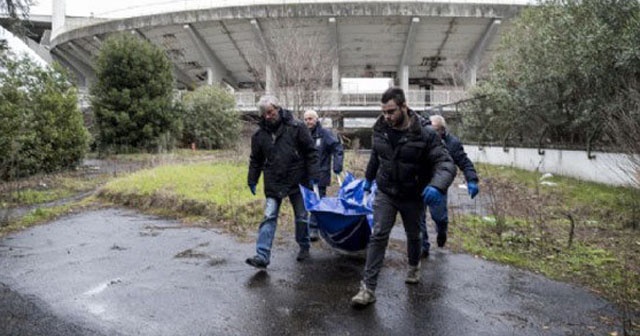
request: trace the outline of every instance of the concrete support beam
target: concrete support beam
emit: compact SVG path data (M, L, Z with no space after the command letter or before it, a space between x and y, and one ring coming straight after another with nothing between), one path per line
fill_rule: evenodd
M216 84L220 84L224 81L235 87L238 87L236 80L229 75L229 72L206 42L200 33L190 24L185 24L184 27L194 44L201 57L207 61L207 79L208 85Z
M182 83L185 87L190 88L194 88L194 83L193 79L174 62L172 62L173 66L173 71L174 77L177 82ZM151 43L153 43L138 29L133 29L130 33L135 34L139 37Z
M23 38L23 43L24 41L31 50L32 50L40 57L46 62L50 64L53 60L49 50L45 45L40 44L33 40L29 38Z
M250 63L240 47L239 47L237 43L228 29L225 23L223 21L219 22L224 33L229 39L235 49L243 60L249 70L255 81L256 85L260 88L264 89L257 75L257 71L255 69Z
M265 89L267 93L273 93L277 88L277 76L273 72L273 68L275 64L275 54L271 48L271 46L267 43L263 33L263 31L259 23L256 19L252 19L250 22L257 43L262 52L265 56Z
M497 33L498 28L501 23L501 19L493 19L487 26L479 40L478 40L469 54L466 61L466 67L464 77L465 90L475 85L476 83L477 70L488 45L493 41Z
M65 68L70 70L76 80L76 84L80 87L88 87L87 80L83 74L61 55L55 50L51 50L51 55L52 59L62 64Z
M68 44L75 52L82 61L86 64L87 64L93 68L93 58L91 54L83 48L73 42L68 42Z
M405 91L407 91L409 87L409 66L408 61L412 54L414 49L415 39L418 28L418 25L420 21L420 17L413 17L409 26L407 36L401 57L400 62L398 66L397 75L399 83L397 84Z
M56 48L51 52L56 56L63 59L74 71L80 74L83 78L83 83L85 87L89 87L95 80L95 73L93 69L90 65L86 64L80 59L71 53L61 48Z

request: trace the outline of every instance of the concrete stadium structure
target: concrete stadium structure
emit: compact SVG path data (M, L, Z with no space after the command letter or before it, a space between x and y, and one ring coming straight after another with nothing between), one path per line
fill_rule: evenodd
M287 46L273 45L279 35L289 34L298 38L316 41L313 46L317 55L329 54L334 60L322 85L314 97L329 97L329 103L322 106L316 101L308 102L309 106L328 110L353 111L353 116L364 116L378 108L377 96L372 97L360 92L345 93L340 78L359 77L389 77L408 92L410 105L417 109L428 109L431 105L446 104L464 98L464 89L474 85L496 50L498 37L522 9L529 5L529 1L479 1L393 1L236 0L164 2L141 9L133 6L109 13L108 17L66 17L64 0L54 0L53 16L31 18L38 42L29 44L47 59L57 60L76 74L80 87L87 87L95 78L93 61L105 39L115 33L130 32L163 48L173 63L177 88L187 88L222 83L235 88L240 109L252 110L257 96L263 92L274 92L283 86L277 77L277 58L288 52Z

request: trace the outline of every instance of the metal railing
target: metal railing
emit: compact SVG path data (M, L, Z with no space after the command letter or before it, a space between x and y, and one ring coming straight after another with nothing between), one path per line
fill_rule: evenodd
M321 110L328 110L344 108L378 108L380 105L380 100L381 94L361 93L343 93L333 90L320 90L308 92L281 92L276 94L280 99L282 103L285 107L293 108L292 102L296 102L296 106L308 108L315 108ZM467 92L460 90L409 90L405 92L408 106L415 109L423 109L430 106L436 106L450 104L466 99L468 96ZM264 92L240 91L234 93L237 107L243 110L252 110L257 109L257 103ZM78 93L79 99L79 104L81 108L87 108L89 104L88 90L84 89L80 89Z
M379 107L381 94L363 93L343 93L339 91L329 90L320 90L304 93L287 91L276 94L285 105L289 102L295 101L300 106L328 109L343 107ZM431 106L450 104L468 98L467 92L463 90L409 90L405 92L408 105L413 108L423 108ZM265 93L259 92L251 92L241 91L235 93L236 102L238 108L249 109L255 108L259 98Z

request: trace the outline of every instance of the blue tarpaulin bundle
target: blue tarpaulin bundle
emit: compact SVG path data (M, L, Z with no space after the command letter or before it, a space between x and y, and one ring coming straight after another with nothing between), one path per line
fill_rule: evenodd
M356 179L352 174L347 173L338 193L338 197L325 197L320 199L316 193L304 187L300 186L306 209L316 217L319 232L322 238L331 246L336 249L347 252L361 252L366 248L373 226L373 212L372 205L374 196L366 197L364 190L365 179ZM373 184L371 196L375 194L375 183Z

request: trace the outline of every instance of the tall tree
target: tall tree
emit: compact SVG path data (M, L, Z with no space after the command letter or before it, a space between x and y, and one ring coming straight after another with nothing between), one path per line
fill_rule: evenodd
M71 83L66 73L58 66L42 68L25 56L18 60L9 53L0 54L0 95L0 160L0 179L6 180L43 172L51 172L76 166L84 156L89 139L88 133L84 126L82 115L78 106L77 90Z
M502 39L500 51L492 66L489 79L478 87L475 96L485 98L477 100L472 132L478 135L483 134L495 141L508 136L520 138L535 143L540 139L551 142L587 146L597 139L612 141L605 137L605 117L616 102L625 101L618 98L622 95L640 79L640 32L638 28L640 16L640 3L635 0L550 0L525 10Z
M90 89L90 99L95 115L96 126L98 135L96 141L99 151L123 152L144 150L153 151L169 149L173 147L179 133L179 118L173 105L173 80L170 61L161 49L150 43L129 34L119 34L106 40L96 60L96 82Z
M337 60L335 56L335 48L328 39L327 35L316 30L312 27L294 29L295 25L294 21L279 20L269 23L274 26L264 35L266 48L262 46L257 47L261 52L258 59L254 60L257 69L265 69L268 64L271 68L275 86L273 94L277 95L284 107L299 113L308 108L314 108L319 109L330 104L332 97L330 93L333 66ZM262 71L257 74L262 80L266 80L266 74Z

